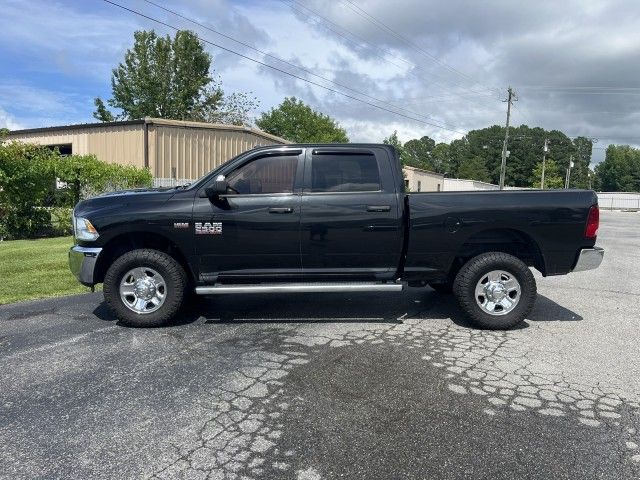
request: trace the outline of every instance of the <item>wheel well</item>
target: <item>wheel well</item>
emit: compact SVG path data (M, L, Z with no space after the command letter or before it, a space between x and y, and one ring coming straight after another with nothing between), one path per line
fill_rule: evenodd
M94 279L95 283L102 283L109 266L120 256L129 251L143 248L161 251L171 256L180 263L187 275L190 282L193 282L193 273L186 258L179 248L175 244L165 237L156 233L140 232L128 233L117 236L110 240L104 247L98 258L94 274Z
M534 267L545 276L545 265L544 258L536 242L530 236L523 232L511 229L492 229L479 232L469 237L460 248L457 253L450 271L450 278L454 277L459 269L471 258L483 253L494 251L508 253L522 260L526 265Z

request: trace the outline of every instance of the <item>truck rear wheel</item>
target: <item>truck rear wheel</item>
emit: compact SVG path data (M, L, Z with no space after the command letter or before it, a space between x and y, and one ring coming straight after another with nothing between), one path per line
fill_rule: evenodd
M522 322L532 309L537 295L535 278L529 268L519 259L511 255L500 252L489 252L477 256L468 261L458 273L454 281L453 290L461 308L475 325L482 328L499 330L508 329Z
M106 273L103 288L105 300L122 322L130 326L139 327L154 327L163 325L172 319L181 307L185 293L186 277L184 270L178 262L170 256L160 251L148 249L137 249L126 253L116 259Z

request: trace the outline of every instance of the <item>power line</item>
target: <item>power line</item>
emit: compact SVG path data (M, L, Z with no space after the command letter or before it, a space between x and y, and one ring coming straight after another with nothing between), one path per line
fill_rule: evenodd
M558 91L554 94L561 95L622 95L635 96L640 95L640 92L634 91L588 91L584 90L576 91L569 90L565 91ZM541 94L545 93L548 94L555 93L550 91L540 91L537 93ZM519 90L528 90L525 86L524 88L520 87Z
M302 66L297 65L282 58L257 48L249 44L217 30L169 8L163 6L151 0L144 0L145 2L154 6L166 12L176 16L234 42L275 60L302 71L307 74L315 77L339 87L377 102L391 106L391 107L419 117L428 118L444 125L449 126L446 122L439 121L430 115L416 112L386 100L362 92L349 86L316 73Z
M640 87L624 87L602 86L565 86L559 85L555 86L551 85L524 85L519 87L519 89L544 90L640 90Z
M562 113L566 114L587 115L615 115L624 116L635 115L640 114L640 111L635 110L626 112L618 111L575 111L569 112L563 109ZM536 109L537 112L551 112L558 113L558 110L549 109L541 110Z
M475 84L477 83L474 78L446 63L409 39L397 32L387 25L350 0L341 0L352 8L350 9L362 17L365 16L372 22L382 27L396 37L423 54L426 57L444 67L450 71L459 75L471 81ZM495 88L491 88L491 90L496 90Z
M524 110L521 109L516 107L515 103L513 106L513 108L518 110L518 111L525 119L527 121L533 126L533 125L535 122L526 114L525 114Z
M456 93L433 95L422 96L408 97L404 96L397 99L399 100L424 101L429 101L445 99L452 98L457 98L471 96L477 96L498 99L492 94L477 93L471 92L465 93Z
M197 37L202 41L220 49L263 66L287 75L310 84L345 97L396 115L427 125L465 135L465 132L409 116L404 114L361 99L305 78L274 66L248 56L234 50L215 43L201 37ZM117 3L110 0L102 0L105 2L146 19L179 32L179 28L140 12Z
M296 8L293 4L294 3L307 10L317 17L326 25L328 29L349 42L355 45L357 42L331 27L333 26L344 31L351 36L374 50L383 52L385 54L402 62L410 67L417 69L432 77L434 74L420 66L394 54L394 53L387 49L373 44L362 37L339 25L321 14L315 10L305 5L298 0L288 0L291 9L302 15L310 20L310 16ZM469 92L473 92L483 96L492 96L485 94L489 91L481 91L470 89L462 85L463 89ZM377 54L375 55L384 61L402 69L403 67L393 62L384 56ZM441 87L445 90L452 90L451 86L445 85L435 80L433 84ZM424 79L411 70L408 70L408 74L421 81ZM480 105L489 106L489 104L471 99Z

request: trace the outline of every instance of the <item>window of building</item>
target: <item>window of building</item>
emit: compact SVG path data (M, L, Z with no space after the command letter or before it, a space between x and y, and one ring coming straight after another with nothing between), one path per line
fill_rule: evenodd
M417 192L421 192L421 181L417 181Z
M372 154L333 153L329 154L319 154L313 155L311 169L311 192L346 192L377 191L381 189L379 172L376 157Z
M437 190L438 192L441 191L441 185L439 182L437 185Z
M298 156L268 156L256 159L245 165L237 169L227 176L226 180L233 193L242 194L260 194L283 193L292 193L293 191L295 177L298 160Z
M46 145L46 148L53 150L57 150L60 154L64 156L71 155L73 154L72 144L54 144L50 145Z
M409 187L409 180L407 179L404 180L405 188L408 189Z

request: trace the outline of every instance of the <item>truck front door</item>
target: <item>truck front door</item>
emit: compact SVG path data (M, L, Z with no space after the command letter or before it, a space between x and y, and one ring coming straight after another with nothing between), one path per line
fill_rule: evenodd
M301 254L305 278L324 277L392 278L399 264L402 248L402 211L391 168L392 159L384 148L337 147L308 148L305 164L304 187L302 198L301 229Z
M253 156L249 155L245 160L223 175L229 186L227 194L223 198L213 199L196 195L193 212L195 252L199 259L200 280L207 282L228 278L240 279L245 278L253 279L301 274L299 232L302 168L304 157L302 149L285 149L273 151L258 152Z

